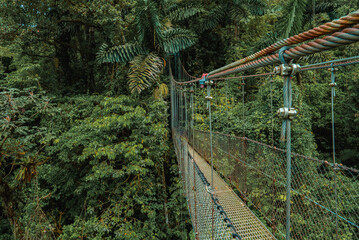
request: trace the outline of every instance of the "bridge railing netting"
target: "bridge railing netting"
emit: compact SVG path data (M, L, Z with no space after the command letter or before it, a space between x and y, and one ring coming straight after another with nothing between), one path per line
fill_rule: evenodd
M191 217L192 217L193 229L196 235L197 239L233 239L234 237L232 229L227 226L228 221L225 221L225 215L220 213L221 209L215 203L215 198L210 189L208 180L204 177L199 168L193 159L193 157L188 150L188 142L180 132L173 131L173 134L175 149L179 165L180 172L182 176L184 189Z
M336 163L335 156L334 99L335 95L335 67L347 66L359 63L359 56L300 66L290 62L299 58L354 43L359 41L359 10L346 16L300 34L280 41L250 56L198 77L194 77L186 73L177 55L174 59L173 76L170 62L171 91L172 131L193 222L203 224L204 228L194 227L195 231L205 236L208 227L207 218L212 216L204 215L199 218L197 206L207 213L206 207L214 203L212 193L208 190L210 179L203 180L203 175L193 160L182 151L188 144L206 160L220 176L230 184L238 195L275 236L280 239L359 239L359 171ZM215 104L210 93L215 81L241 78L243 87L245 78L281 75L283 79L283 96L284 108L280 109L283 120L281 141L286 140L286 150L267 145L247 138L212 132L211 106ZM333 163L297 154L291 152L291 119L289 114L296 115L292 107L292 92L291 77L301 72L329 68L331 72L331 85L333 148ZM194 126L195 112L199 105L208 118L208 126ZM272 65L276 66L273 72L249 75L253 70ZM204 95L207 89L207 95L201 100L197 94ZM205 191L190 192L198 187ZM232 76L236 73L242 73L242 76ZM290 48L287 46L301 44ZM204 206L198 202L205 201ZM198 178L202 178L202 186ZM197 128L210 130L202 131ZM202 90L197 87L197 82ZM279 49L279 53L273 53ZM201 194L201 199L197 198Z
M310 158L300 155L292 154L291 224L291 238L296 239L335 239L336 230L340 239L359 239L358 221L359 217L358 171L339 165L335 166L325 161ZM254 141L247 138L213 132L213 160L215 169L234 187L238 190L239 196L246 201L248 206L261 217L278 238L284 238L285 230L286 170L286 154L284 150ZM210 135L207 131L194 130L194 148L206 159L210 159ZM334 181L335 176L337 180L337 188ZM338 196L335 200L335 188ZM338 229L336 223L338 219ZM193 139L193 135L189 139Z

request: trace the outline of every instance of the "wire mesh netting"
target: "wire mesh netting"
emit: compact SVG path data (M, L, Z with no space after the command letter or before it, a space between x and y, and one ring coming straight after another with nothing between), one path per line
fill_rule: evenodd
M208 129L208 126L194 126L195 109L208 118L205 120L211 123L210 110L211 104L215 106L216 102L210 103L210 91L207 87L207 99L202 96L206 93L206 89L193 91L193 85L185 85L181 82L195 79L188 74L178 60L175 69L176 82L171 72L172 131L174 135L176 150L187 196L194 229L199 239L228 239L233 236L221 224L218 233L222 238L212 235L214 231L213 223L219 223L221 219L228 219L242 239L269 239L273 238L284 239L290 235L290 239L359 239L359 202L358 183L359 171L342 165L291 153L291 167L288 171L291 176L291 184L287 184L287 151L243 137L234 136L226 134L199 130L195 128ZM290 229L286 231L286 226L288 222L286 218L286 191L290 192ZM216 210L220 215L221 208L213 207L218 203L227 211L224 218L217 217ZM214 177L211 183L211 165L213 160ZM213 193L207 189L212 183ZM268 227L273 235L266 233ZM202 95L196 99L196 92ZM186 156L189 151L191 156ZM199 101L195 105L193 101Z
M359 218L358 171L341 165L334 165L327 162L292 153L291 217L291 235L293 239L335 239L338 233L338 239L359 239L359 234L358 222ZM213 133L213 159L216 170L240 191L240 195L254 211L261 215L267 224L278 238L284 238L285 228L286 170L286 154L284 150L263 144L243 137L239 137L218 133ZM196 150L207 159L210 155L209 148L209 132L196 130L194 135Z
M196 234L196 239L241 239L239 235L234 230L230 225L232 225L231 220L227 217L226 213L221 206L218 200L214 195L206 178L200 168L196 163L188 150L186 141L178 134L174 134L174 139L176 152L179 162L179 166L188 203L190 213L192 218L193 228Z

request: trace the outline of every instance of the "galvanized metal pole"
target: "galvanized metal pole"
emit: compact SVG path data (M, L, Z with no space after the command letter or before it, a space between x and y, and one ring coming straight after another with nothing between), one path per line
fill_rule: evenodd
M333 161L334 167L333 165L334 177L334 181L335 201L336 204L335 209L335 213L336 231L336 239L338 239L338 203L337 184L337 175L336 171L337 169L336 158L335 139L335 127L334 108L334 99L336 94L335 91L336 84L335 80L335 76L334 72L335 70L332 63L330 68L331 74L331 84L330 82L331 90L331 98L332 126L332 140L333 154L332 152Z
M281 136L282 141L286 140L286 205L286 240L290 240L290 227L291 221L290 217L291 207L290 201L291 197L291 122L295 117L297 112L292 106L292 95L291 76L301 70L299 64L292 64L288 65L284 58L284 52L289 48L285 47L280 49L278 56L282 64L274 69L274 73L282 75L284 83L283 88L284 108L278 109L278 115L283 118Z
M291 194L290 192L291 188L291 122L288 118L286 121L286 157L287 161L286 166L286 215L286 240L290 240L290 216L291 206L290 202ZM288 104L284 104L289 110L291 107L291 95L291 84L290 75L288 76L284 76L283 78L285 82L286 80L287 89L283 91L287 92L287 98L288 99L283 102ZM286 95L285 93L284 96Z
M174 100L174 94L173 83L174 85L172 78L172 74L169 76L171 77L170 82L171 99L171 128L173 132L174 126L174 103L175 105Z

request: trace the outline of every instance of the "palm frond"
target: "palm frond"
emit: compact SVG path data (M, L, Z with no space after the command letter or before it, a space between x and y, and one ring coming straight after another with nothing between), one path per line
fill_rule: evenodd
M268 32L268 33L264 35L261 39L254 44L254 47L247 52L246 55L250 55L263 49L271 45L281 39L278 33L276 32Z
M205 18L204 19L201 26L201 30L204 31L211 29L212 29L218 25L224 17L226 12L223 6L222 7L221 5L214 8L209 12L207 17Z
M241 5L235 5L231 8L229 16L232 20L236 22L238 22L242 19L247 17L249 14L247 9Z
M135 12L136 12L135 20L135 24L137 29L139 42L143 43L148 40L146 34L150 33L152 29L156 33L159 38L161 38L161 30L162 26L159 19L159 14L155 2L149 1L145 1L141 0L143 1L138 1Z
M140 54L146 54L146 51L143 46L137 43L121 45L119 46L110 47L105 43L104 42L97 53L97 62L100 63L104 63L108 62L112 63L119 62L125 63L131 60L136 56Z
M337 7L337 3L331 2L327 2L327 1L325 2L320 2L317 4L316 4L315 8L315 12L318 13L327 13L334 12Z
M263 15L266 7L266 3L262 0L233 0L234 4L243 8L245 8L253 15Z
M151 86L158 81L159 77L162 72L163 66L163 60L154 53L151 53L147 55L141 55L137 56L130 62L129 81L128 83L131 93L135 92L140 93L147 88L151 87Z
M283 38L287 38L288 37L296 34L300 32L302 27L304 23L305 12L306 10L308 0L292 0L288 1L283 10L283 16L279 21L280 23L279 28L282 33Z
M171 54L178 52L192 46L196 43L197 39L196 35L189 30L178 28L174 29L172 28L162 32L163 36L163 39L162 46L165 52Z
M186 5L188 6L180 7L176 8L168 13L168 18L173 21L179 21L187 19L200 13L205 12L205 9L202 7L198 6L194 6Z

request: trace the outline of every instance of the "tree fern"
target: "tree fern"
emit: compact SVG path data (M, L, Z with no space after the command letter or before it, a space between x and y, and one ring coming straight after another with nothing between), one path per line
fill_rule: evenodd
M163 61L155 53L151 53L147 55L140 55L135 57L130 63L130 69L128 77L129 77L129 88L132 94L135 92L140 93L147 88L151 87L153 84L157 83L163 68Z
M174 29L172 28L162 32L163 34L163 40L162 44L163 50L167 53L171 54L175 53L192 46L195 44L197 39L195 34L193 33L189 30L178 28Z
M146 49L145 51L144 47L137 43L121 45L119 46L110 47L105 43L104 42L97 53L97 61L98 63L102 63L111 62L111 63L120 62L124 63L129 61L133 59L136 56L140 54L146 54Z

